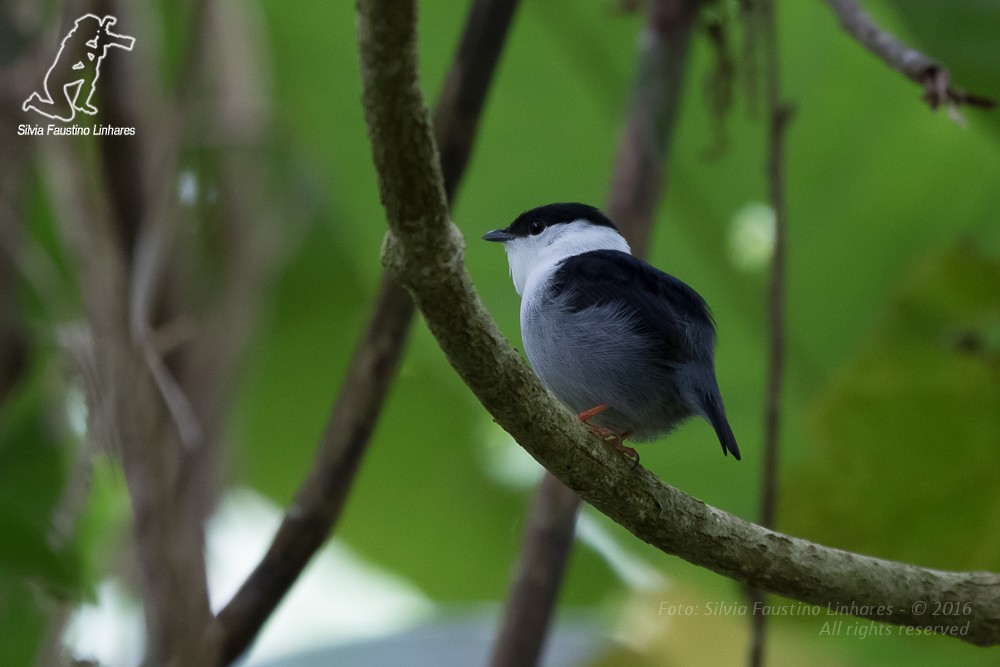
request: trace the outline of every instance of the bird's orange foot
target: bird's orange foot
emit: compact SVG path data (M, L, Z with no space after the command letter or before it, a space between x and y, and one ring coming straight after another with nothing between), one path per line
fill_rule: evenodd
M607 410L609 406L606 404L600 404L590 409L580 412L577 416L579 420L585 424L590 431L598 436L626 458L631 459L634 467L638 465L640 458L638 452L634 449L623 444L624 440L632 433L628 432L618 435L604 427L589 423L590 419Z

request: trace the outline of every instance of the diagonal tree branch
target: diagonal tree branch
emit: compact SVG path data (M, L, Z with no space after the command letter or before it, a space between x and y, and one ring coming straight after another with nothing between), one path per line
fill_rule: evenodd
M645 255L656 209L663 195L672 136L681 94L688 46L702 0L654 0L650 5L629 112L623 127L615 160L607 211L629 240L635 255ZM580 497L547 472L536 491L522 545L518 566L505 609L492 660L494 667L538 664L572 546L572 539L580 503Z
M987 572L946 572L847 552L772 531L707 505L666 484L644 468L634 468L602 444L540 384L513 348L506 342L483 307L463 266L463 238L449 219L432 133L418 83L414 3L397 0L360 0L359 41L365 114L389 229L382 260L412 293L416 304L451 364L490 413L535 459L588 502L652 546L741 582L808 603L845 605L851 614L884 622L926 628L979 645L1000 644L1000 575Z
M369 321L356 348L322 436L312 471L298 492L264 557L227 605L216 615L221 639L220 664L229 664L245 651L317 550L323 545L339 517L403 353L415 307L407 291L387 273L382 278ZM450 202L458 187L472 148L481 112L518 0L476 0L470 11L454 62L447 76L435 117L436 141L451 148L442 161L447 174L445 184Z
M326 426L312 471L289 508L266 554L230 601L216 616L221 637L220 664L229 664L243 653L318 549L323 545L341 511L402 354L413 312L412 300L395 281L383 280L373 313L364 332L363 342L356 350Z
M433 117L435 138L439 151L447 201L453 202L473 146L483 105L501 52L519 0L478 0L472 4L454 61L444 83Z
M996 105L996 101L986 97L968 93L952 86L949 72L946 67L917 50L907 45L890 33L878 27L865 9L855 0L825 0L837 16L843 28L867 49L888 65L924 87L923 99L934 109L941 105L966 105L990 109Z

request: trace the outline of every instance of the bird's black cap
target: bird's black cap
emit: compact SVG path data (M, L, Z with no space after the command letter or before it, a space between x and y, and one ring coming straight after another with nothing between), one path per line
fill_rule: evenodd
M523 213L506 228L490 231L482 238L489 241L504 242L517 238L537 234L547 227L558 224L568 223L584 219L595 225L608 227L618 231L616 226L601 211L594 207L580 203L556 203L535 208Z
M580 203L554 203L529 210L523 213L508 226L507 231L514 236L527 236L531 234L531 225L535 222L541 222L546 226L568 223L584 219L595 225L609 227L617 231L617 228L608 217L595 207Z

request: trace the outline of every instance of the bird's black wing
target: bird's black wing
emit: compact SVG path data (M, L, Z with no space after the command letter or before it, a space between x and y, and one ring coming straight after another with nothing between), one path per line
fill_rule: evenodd
M693 328L703 329L714 337L714 325L707 305L700 295L682 281L657 269L625 252L613 250L595 250L571 257L559 265L553 277L552 295L561 299L574 313L598 305L614 305L632 316L656 340L661 342L661 357L670 364L679 364L690 360L693 352L689 338Z

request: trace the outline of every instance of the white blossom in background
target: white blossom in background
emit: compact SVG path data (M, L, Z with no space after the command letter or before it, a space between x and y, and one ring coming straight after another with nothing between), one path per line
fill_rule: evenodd
M768 205L756 201L747 204L734 215L730 227L730 256L733 263L740 269L748 272L761 270L769 265L774 251L776 222L774 210Z

